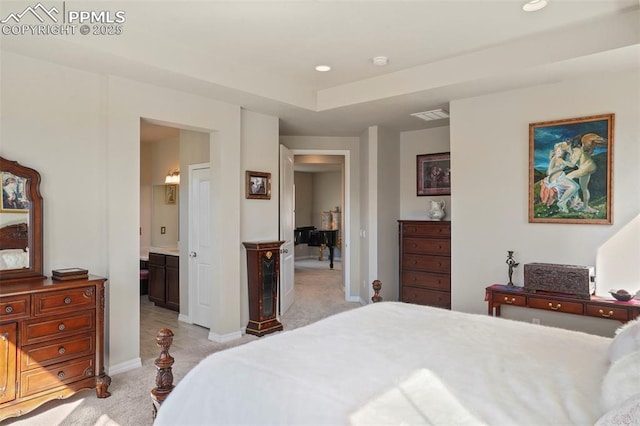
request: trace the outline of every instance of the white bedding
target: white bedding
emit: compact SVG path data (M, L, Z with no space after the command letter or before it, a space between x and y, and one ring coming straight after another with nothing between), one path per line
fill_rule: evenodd
M258 341L213 354L188 373L164 403L158 414L155 425L269 424L274 425L297 424L402 424L579 425L593 425L603 413L599 403L601 384L608 367L607 350L612 339L592 335L480 315L474 315L402 303L382 302L339 314L306 327L265 337Z

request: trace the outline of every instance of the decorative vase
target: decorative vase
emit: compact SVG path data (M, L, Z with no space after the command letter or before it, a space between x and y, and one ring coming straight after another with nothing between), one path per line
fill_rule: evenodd
M444 200L430 200L430 208L428 212L429 217L433 220L442 220L446 217L445 208L445 204Z

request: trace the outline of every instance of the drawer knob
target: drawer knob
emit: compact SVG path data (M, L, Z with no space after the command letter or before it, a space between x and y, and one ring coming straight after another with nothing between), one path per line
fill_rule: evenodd
M554 307L552 303L550 301L548 305L550 309L555 310L559 310L557 309L561 308L561 304L559 303Z
M8 313L12 313L13 311L13 307L11 306L6 306L5 308L5 312Z
M65 375L65 372L63 371L59 371L57 375L59 379L64 379Z
M66 327L64 323L62 323L58 325L58 330L61 331L65 329Z
M66 297L64 300L65 305L66 304L70 304L71 303L71 299L70 297Z
M607 318L611 318L609 317L613 316L613 311L610 310L607 314L601 309L600 308L599 313L600 313L602 317Z
M58 353L60 354L64 354L66 351L67 350L63 347L61 347L58 349Z
M417 244L415 243L414 242L412 246L415 248L417 248Z
M512 297L510 298L506 296L505 295L504 300L507 304L511 304L515 302L515 297Z

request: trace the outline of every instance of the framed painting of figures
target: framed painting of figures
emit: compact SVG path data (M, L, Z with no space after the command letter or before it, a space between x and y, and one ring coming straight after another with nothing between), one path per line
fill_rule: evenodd
M614 114L601 115L529 124L529 223L539 223L608 224L612 224L612 189L614 122Z
M451 195L451 175L450 152L445 153L427 154L417 155L417 196L442 195Z

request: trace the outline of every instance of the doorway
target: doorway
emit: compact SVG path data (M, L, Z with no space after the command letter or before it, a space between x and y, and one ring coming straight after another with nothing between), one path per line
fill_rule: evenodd
M294 219L295 227L313 227L317 229L337 229L337 243L334 249L334 268L330 269L329 248L301 244L295 245L294 270L294 281L297 285L312 270L314 275L325 274L328 282L336 282L337 275L345 301L351 301L349 281L350 272L349 249L350 190L349 151L339 150L298 150L292 150L294 157Z
M166 324L171 322L182 327L191 322L186 308L182 311L179 307L184 307L189 299L189 288L188 277L189 259L187 247L189 230L189 187L190 177L188 172L190 164L209 162L210 134L205 131L185 130L175 126L140 118L140 252L141 266L149 257L148 252L169 254L178 261L177 269L173 264L171 270L174 274L174 279L166 285L178 294L176 306L177 311L166 309L149 300L148 295L140 291L140 322L141 356L148 356L150 350L155 351L153 342L149 343L150 327L157 327L158 323ZM208 332L204 327L202 332L193 331L194 335L206 341ZM180 179L167 184L167 176ZM177 298L172 293L172 301Z

